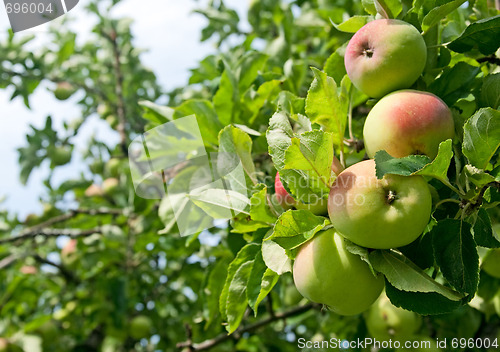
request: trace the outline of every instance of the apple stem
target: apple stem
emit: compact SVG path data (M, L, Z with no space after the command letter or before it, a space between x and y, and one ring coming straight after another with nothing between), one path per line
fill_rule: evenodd
M396 193L394 191L390 190L389 189L387 196L387 202L388 204L392 204L397 198Z

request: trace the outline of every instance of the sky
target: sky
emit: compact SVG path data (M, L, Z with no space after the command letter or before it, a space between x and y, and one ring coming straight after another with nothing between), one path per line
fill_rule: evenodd
M132 29L135 39L135 46L148 51L142 55L144 64L152 69L155 73L161 86L166 90L185 85L189 77L189 69L195 67L197 63L207 55L215 50L212 43L200 43L201 30L207 22L201 15L192 13L193 9L201 6L208 1L178 0L124 0L114 8L113 15L117 17L129 17L133 19ZM17 148L24 146L26 142L25 136L30 130L30 123L38 128L43 126L46 116L51 115L56 129L62 128L63 122L79 116L75 103L80 98L77 94L65 102L57 101L49 90L49 86L45 85L38 88L30 100L32 110L28 110L20 99L10 100L11 90L0 90L0 198L7 197L0 205L0 209L6 208L23 218L30 213L40 213L42 209L39 199L43 191L42 183L48 172L48 165L44 165L33 172L25 187L19 181L19 172ZM85 146L85 142L94 135L99 139L114 143L118 142L118 136L95 115L84 124L79 136L75 141L76 152L70 165L56 169L55 181L67 179L85 170L78 153ZM89 0L80 0L80 4L71 11L70 15L76 17L76 21L71 27L84 39L93 24L85 18L85 12L78 10ZM240 0L225 0L226 6L237 10L243 20L242 27L244 29L248 2ZM9 26L8 19L4 8L0 6L0 41L5 40ZM46 35L46 25L41 25L28 33L36 36L35 45L40 45ZM22 32L15 35L24 35Z

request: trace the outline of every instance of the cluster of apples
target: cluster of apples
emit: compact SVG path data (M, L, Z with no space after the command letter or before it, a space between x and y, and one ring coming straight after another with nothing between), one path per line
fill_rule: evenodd
M299 292L309 300L327 305L334 312L344 315L358 314L369 308L380 295L384 287L383 275L374 275L370 267L359 257L347 251L345 238L359 246L375 249L397 248L411 243L420 236L428 223L431 214L432 200L429 186L422 176L411 176L387 175L377 180L374 159L369 159L355 164L342 171L336 163L331 169L338 172L329 194L327 204L303 205L293 199L286 191L277 175L275 183L277 201L303 209L313 210L317 215L326 209L334 227L320 233L301 247L294 262L293 271L294 282ZM437 155L440 142L454 137L454 124L451 111L440 98L431 93L409 89L422 74L427 61L427 49L423 37L415 27L403 21L392 19L380 19L367 23L351 39L345 52L345 65L347 73L355 87L370 97L379 99L367 116L363 131L366 153L371 158L380 150L384 150L394 157L403 157L414 154L426 155L432 159Z

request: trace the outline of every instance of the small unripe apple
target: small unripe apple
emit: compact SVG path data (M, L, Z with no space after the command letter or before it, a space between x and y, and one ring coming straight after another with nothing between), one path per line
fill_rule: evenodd
M67 146L60 146L58 147L53 148L55 149L50 150L49 154L51 161L51 166L53 167L62 165L66 164L70 161L72 156L72 152L71 147Z
M483 270L488 274L496 278L500 278L500 249L496 248L498 249L493 249L489 250L484 259L481 266L482 270Z
M108 174L112 177L117 177L119 176L120 164L120 159L116 158L110 158L106 163L105 168Z
M104 180L102 184L102 189L104 193L105 194L110 195L116 191L119 187L119 180L116 178L108 178Z
M399 308L393 305L392 304L384 293L367 311L365 315L365 320L368 331L372 337L380 341L397 340L406 340L411 336L415 334L421 325L421 318L416 313Z
M77 244L77 240L73 238L66 242L66 243L61 250L61 255L60 253L61 261L63 264L68 266L72 265L75 261L77 257L76 254Z
M384 286L383 276L374 276L367 263L358 256L351 253L347 250L344 238L336 233L334 229L329 229L318 234L311 240L307 242L300 248L293 265L293 278L298 291L309 300L326 305L333 311L342 315L354 315L365 311L375 301L382 291Z
M129 328L129 332L132 338L137 339L147 338L151 336L153 325L152 321L148 316L140 315L135 317L131 320Z
M427 183L422 176L403 176L388 174L381 179L376 179L375 160L366 160L353 165L346 169L338 176L331 189L328 200L328 207L329 215L333 225L339 233L356 244L369 248L386 249L400 247L411 243L422 233L429 221L432 205L432 197Z
M56 87L54 91L54 93L55 97L59 100L67 100L76 90L73 85L68 82L59 82Z
M86 197L102 196L104 193L102 189L99 185L93 184L86 189L84 193Z
M423 154L433 159L437 154L440 142L454 137L454 123L451 111L445 103L438 97L431 93L413 90L401 90L390 94L378 101L369 113L365 122L363 133L366 151L369 157L373 158L377 151L384 150L392 156L397 158L415 154Z
M38 270L37 267L36 267L32 265L24 265L20 268L20 272L23 274L28 275L32 275L37 274Z
M427 50L425 42L422 36L416 28L410 24L400 20L390 19L379 19L370 22L357 31L350 41L346 49L344 60L347 73L352 82L357 88L370 97L379 98L393 91L410 87L422 73L426 63L427 55Z

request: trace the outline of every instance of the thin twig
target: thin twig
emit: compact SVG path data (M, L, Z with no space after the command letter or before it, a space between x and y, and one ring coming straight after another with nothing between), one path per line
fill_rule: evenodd
M127 138L126 127L126 116L125 101L123 93L123 84L124 80L121 68L121 64L120 57L121 55L117 40L117 32L113 30L109 35L102 30L102 35L108 40L109 40L112 45L114 57L114 68L116 77L115 92L116 96L118 100L117 109L118 124L117 129L120 136L120 143L122 151L125 156L128 156Z
M279 313L247 326L238 328L234 333L236 336L240 336L245 333L255 330L276 321L281 320L304 313L312 309L320 307L320 305L313 303L309 303L309 304L291 309L287 311ZM206 340L200 343L193 343L190 341L181 342L177 344L177 349L189 348L193 351L198 351L207 350L223 342L233 338L233 336L228 334L222 334L214 338Z
M10 243L32 239L38 236L41 236L46 238L53 237L67 236L72 238L76 238L89 236L96 233L101 233L101 230L98 226L97 228L87 229L40 229L32 232L5 238L0 239L0 245Z
M73 274L72 272L67 269L67 268L60 264L57 264L47 259L42 257L37 254L34 254L33 257L35 260L42 264L44 264L52 266L58 269L62 276L68 281L70 281L74 283L78 283L79 281Z

